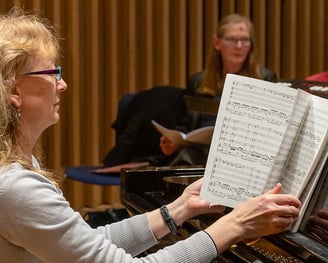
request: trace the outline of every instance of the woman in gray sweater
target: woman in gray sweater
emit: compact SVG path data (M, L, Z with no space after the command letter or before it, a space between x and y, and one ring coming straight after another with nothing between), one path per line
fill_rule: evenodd
M160 239L185 221L199 214L222 211L222 207L210 207L208 202L199 198L201 180L190 185L179 198L165 207L112 224L93 229L69 205L58 186L58 178L52 173L40 167L35 146L38 139L45 129L59 121L59 109L60 95L68 88L61 75L61 68L55 65L58 55L58 41L53 29L35 16L24 14L22 10L14 9L7 15L0 16L0 134L0 262L151 262L209 262L232 244L241 240L280 232L286 229L298 217L300 202L294 196L280 194L280 184L267 193L243 203L207 228L184 240L143 258L134 257L157 243Z

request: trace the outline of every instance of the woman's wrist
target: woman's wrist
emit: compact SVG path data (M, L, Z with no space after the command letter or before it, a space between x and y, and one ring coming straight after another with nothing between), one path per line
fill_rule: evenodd
M180 226L187 220L191 217L191 213L181 196L174 201L166 206L167 210L166 212L173 221L177 228ZM161 212L160 208L155 210L148 213L148 220L150 227L152 230L157 239L160 239L171 231Z
M160 209L160 211L162 218L165 222L168 227L173 234L177 234L179 227L175 222L171 216L168 209L166 205L163 205Z
M211 237L217 248L219 252L220 253L221 253L232 245L241 241L242 240L243 232L242 228L239 225L235 217L230 217L229 214L227 215L222 217L217 221L205 229L205 232Z
M190 209L188 209L188 207L183 200L183 199L184 198L180 197L173 202L167 205L168 210L170 215L174 221L176 225L180 226L191 217Z

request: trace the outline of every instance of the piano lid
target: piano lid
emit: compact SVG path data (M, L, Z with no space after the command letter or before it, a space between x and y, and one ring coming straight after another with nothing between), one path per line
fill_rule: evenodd
M219 98L205 97L198 97L186 95L185 94L184 99L187 107L189 111L213 115L217 115L219 106Z

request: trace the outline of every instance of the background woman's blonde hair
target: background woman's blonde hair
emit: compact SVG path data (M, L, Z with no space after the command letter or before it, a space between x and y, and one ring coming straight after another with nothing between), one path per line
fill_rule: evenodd
M53 173L45 170L36 170L33 166L30 158L26 159L21 148L21 141L17 141L17 125L19 121L19 110L9 103L8 96L8 91L15 86L16 77L25 73L28 68L34 63L36 58L54 61L58 60L59 48L58 39L53 28L47 20L42 20L34 15L28 14L19 8L14 8L7 14L0 16L0 137L0 165L2 166L17 162L24 166L27 169L41 173L57 185L58 179ZM35 148L34 155L41 163L41 151Z
M225 16L221 19L217 26L216 31L216 36L220 38L224 37L225 32L228 25L232 23L245 23L249 31L251 44L250 50L241 70L238 74L251 77L258 78L262 78L260 71L260 64L258 60L258 51L255 38L254 28L252 23L248 17L237 14L233 14ZM205 65L204 77L201 83L200 87L199 92L213 96L221 95L225 76L224 77L222 57L220 51L219 52L213 47L210 51L206 66Z

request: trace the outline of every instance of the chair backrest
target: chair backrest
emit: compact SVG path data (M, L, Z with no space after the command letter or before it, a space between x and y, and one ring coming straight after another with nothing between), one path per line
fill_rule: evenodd
M119 101L118 107L116 120L120 119L124 111L129 104L133 99L136 93L128 93L124 95L123 96ZM116 131L115 138L116 144L119 136L119 135Z

